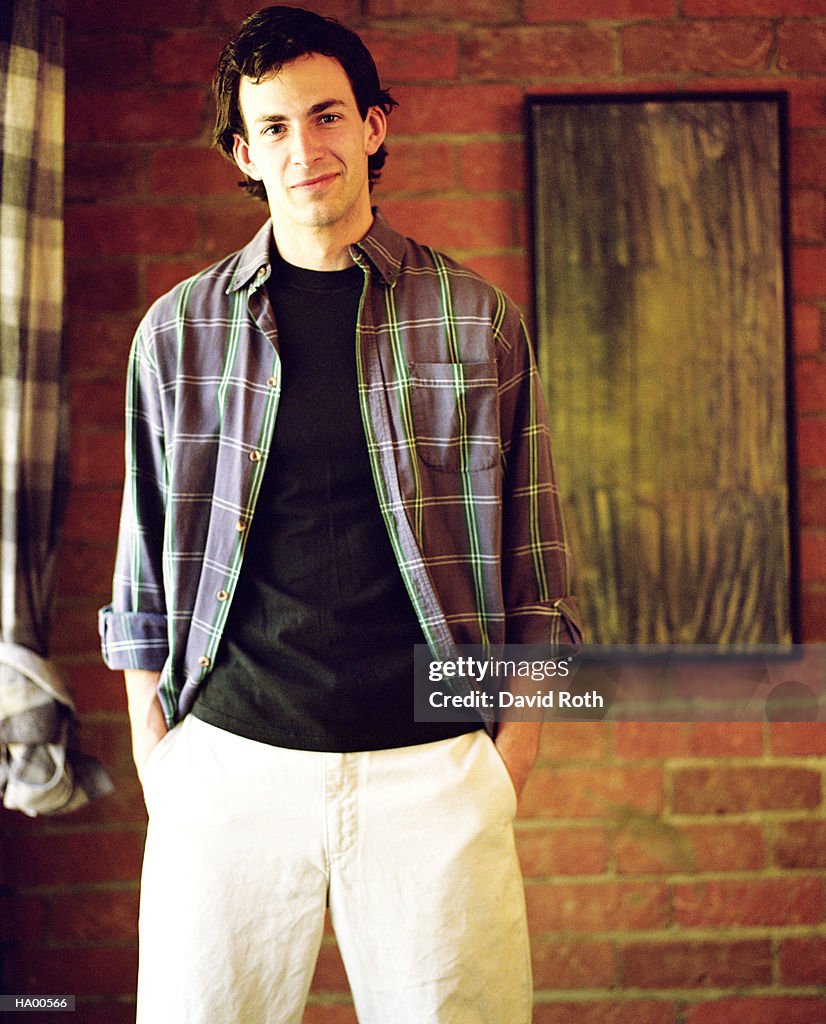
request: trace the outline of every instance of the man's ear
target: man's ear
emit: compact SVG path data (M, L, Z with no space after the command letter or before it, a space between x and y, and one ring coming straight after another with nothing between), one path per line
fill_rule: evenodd
M233 156L238 167L247 177L260 181L262 177L255 164L251 159L249 143L240 135L236 133L233 137L234 141L233 148Z
M378 106L369 107L365 120L365 151L368 156L374 155L384 142L387 132L387 118L382 108Z

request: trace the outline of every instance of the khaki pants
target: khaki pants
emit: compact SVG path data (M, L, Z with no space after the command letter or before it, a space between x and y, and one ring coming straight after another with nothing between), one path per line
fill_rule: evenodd
M531 1013L530 959L522 883L511 828L517 802L505 765L484 731L434 743L384 751L334 754L289 750L253 742L189 717L164 738L149 758L144 777L149 822L141 894L138 1023L146 1024L299 1024L311 982L328 904L360 1024L529 1024Z

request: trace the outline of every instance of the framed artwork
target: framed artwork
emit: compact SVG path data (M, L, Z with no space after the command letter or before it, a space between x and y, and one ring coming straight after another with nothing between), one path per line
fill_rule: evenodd
M789 644L797 639L796 554L790 523L793 494L785 147L786 97L782 92L714 94L531 96L527 101L536 309L535 340L547 398L557 468L588 641L597 644Z

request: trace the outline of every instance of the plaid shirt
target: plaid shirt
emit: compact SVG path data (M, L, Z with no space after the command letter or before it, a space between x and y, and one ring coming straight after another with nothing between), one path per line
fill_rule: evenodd
M558 643L578 640L577 614L569 592L569 568L538 378L524 322L510 300L471 271L393 231L378 212L370 231L350 252L365 278L355 341L360 403L378 500L401 574L432 653L439 658L455 656L457 644ZM112 604L100 612L103 655L110 668L161 670L159 693L169 724L187 713L215 658L239 576L272 441L282 382L276 328L265 284L270 272L271 223L267 222L245 248L183 283L155 303L138 329L131 355L127 383L126 481Z

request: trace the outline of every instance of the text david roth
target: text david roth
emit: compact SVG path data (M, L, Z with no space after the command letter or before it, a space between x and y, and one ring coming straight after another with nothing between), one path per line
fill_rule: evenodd
M499 708L541 708L570 708L575 709L604 707L604 698L595 691L580 694L562 690L557 691L551 690L544 691L538 690L533 695L515 694L509 691L500 691L498 695Z

